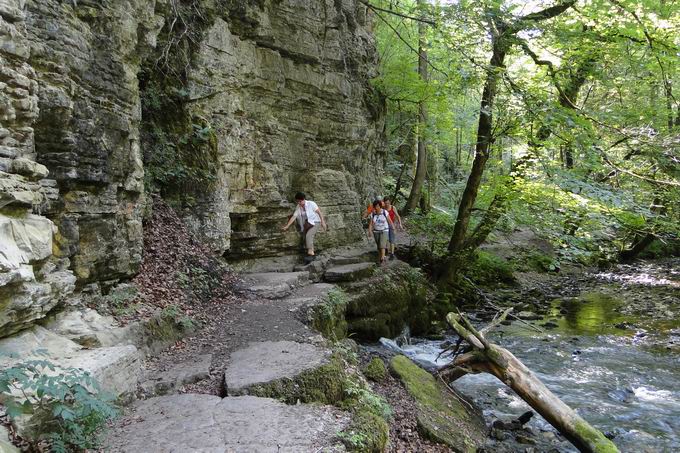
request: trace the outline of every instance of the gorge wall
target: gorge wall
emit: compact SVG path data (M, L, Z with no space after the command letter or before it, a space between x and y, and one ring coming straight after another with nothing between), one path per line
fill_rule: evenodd
M356 0L156 0L0 0L0 337L15 333L63 303L77 303L80 296L96 294L137 273L143 255L142 224L148 205L149 186L167 193L189 225L218 252L234 259L292 253L298 247L298 236L279 229L292 209L292 194L302 189L325 211L331 231L318 237L322 248L348 242L361 237L358 215L367 197L379 191L382 162L382 101L369 85L377 60L367 8ZM166 156L156 154L160 149L173 150L198 142L190 151L208 148L210 179L204 184L192 184L169 190L173 179L149 178L161 174L153 168ZM175 84L169 82L168 53L178 49L187 57ZM175 96L180 115L164 99ZM177 130L190 130L188 138ZM198 32L191 27L199 21Z

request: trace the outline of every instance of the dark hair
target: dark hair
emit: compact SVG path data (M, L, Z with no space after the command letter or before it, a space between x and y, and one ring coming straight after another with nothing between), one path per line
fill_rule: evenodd
M385 203L390 201L391 200L389 196L385 196L383 199L384 204Z
M294 199L298 201L301 200L305 200L306 196L304 192L297 192L295 195Z
M377 199L375 201L374 199L373 206L374 208L379 206L382 207L382 203L381 200Z

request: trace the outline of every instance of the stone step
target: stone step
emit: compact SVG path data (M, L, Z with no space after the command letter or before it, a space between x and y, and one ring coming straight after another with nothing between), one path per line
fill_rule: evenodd
M267 453L290 452L345 451L336 434L349 426L349 417L333 407L316 405L287 405L273 399L247 396L221 398L216 396L196 394L182 394L153 398L135 403L130 415L117 423L110 431L104 444L107 452L151 452L155 453L200 451L205 452L250 452Z
M349 282L363 279L372 275L373 271L377 264L370 262L361 262L363 263L348 264L339 266L335 266L327 269L324 275L324 280L327 282Z
M339 266L344 265L361 263L374 261L377 259L373 254L367 253L364 254L351 256L337 256L330 258L329 262L329 266Z
M330 291L337 288L336 285L328 283L316 283L299 288L284 300L293 308L313 305L324 301Z
M295 288L308 283L310 275L308 271L302 272L271 272L247 274L244 278L243 289L247 292L269 299L281 299L291 294Z
M170 368L161 370L155 370L147 374L140 387L148 395L162 395L174 393L184 385L195 383L210 376L210 369L212 361L212 354L203 354L191 357L181 362L173 364Z
M330 362L331 351L325 348L311 344L288 341L266 341L252 343L247 347L236 351L229 357L229 364L224 374L224 386L227 395L232 396L248 394L250 387L259 386L283 379L293 379L306 372L322 367Z

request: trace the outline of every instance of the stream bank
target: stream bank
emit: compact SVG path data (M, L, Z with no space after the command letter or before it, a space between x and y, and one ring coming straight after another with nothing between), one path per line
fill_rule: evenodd
M497 310L492 307L513 306L518 319L501 326L490 335L490 340L508 349L527 365L555 393L587 420L607 434L623 452L670 452L680 450L680 392L680 319L680 261L677 257L615 266L605 270L573 270L564 274L531 272L515 273L517 286L501 286L483 291L487 301L468 308L467 313L476 325L483 326ZM571 452L576 451L540 416L534 416L526 425L508 429L510 422L531 409L508 388L489 375L468 375L456 381L456 387L469 396L482 408L487 422L492 428L486 447L489 451L549 451ZM433 369L444 364L437 356L454 337L435 340L412 338L409 345L402 336L398 341L383 339L378 351L405 354L425 368Z

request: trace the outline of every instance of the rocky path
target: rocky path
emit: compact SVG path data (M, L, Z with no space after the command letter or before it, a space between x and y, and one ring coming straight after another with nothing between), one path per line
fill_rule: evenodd
M264 452L345 451L345 447L338 436L350 423L348 414L331 405L315 404L287 405L275 399L250 395L272 384L283 385L330 364L333 353L329 341L311 327L314 310L327 302L335 285L326 281L347 281L363 275L375 265L367 262L369 248L342 249L334 258L322 257L310 265L297 267L293 272L262 272L246 274L238 287L243 297L240 301L215 314L214 322L199 335L189 339L147 364L147 379L141 386L142 396L111 429L104 445L108 451L133 452L213 451Z

